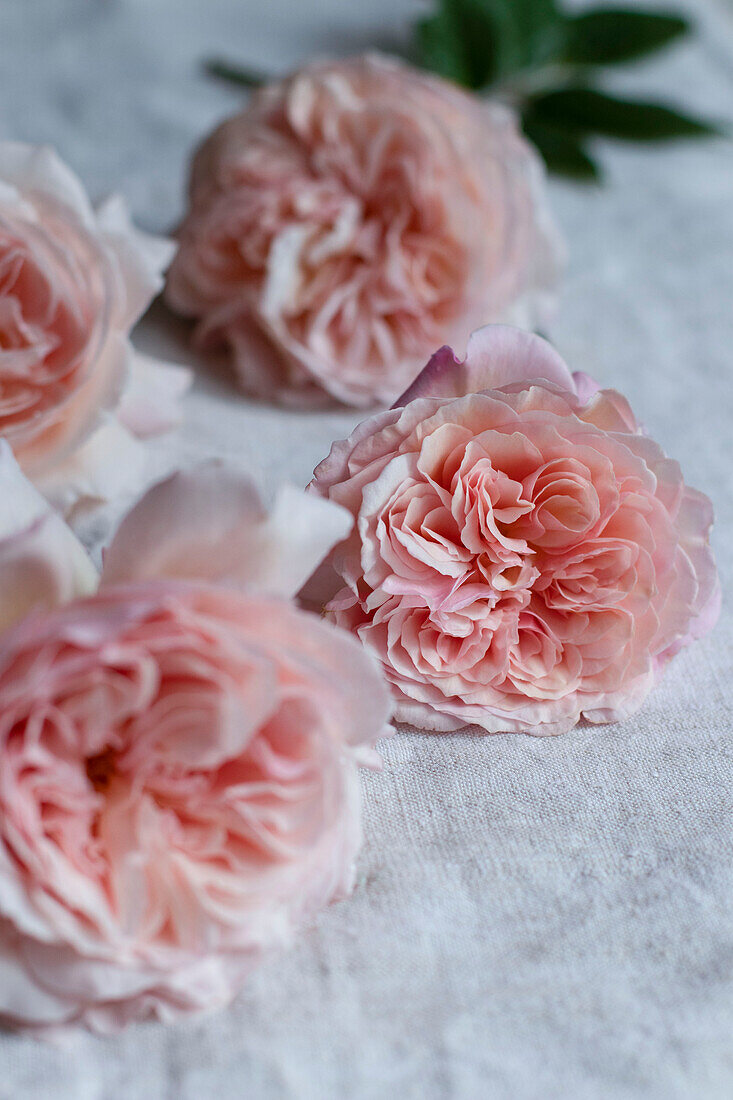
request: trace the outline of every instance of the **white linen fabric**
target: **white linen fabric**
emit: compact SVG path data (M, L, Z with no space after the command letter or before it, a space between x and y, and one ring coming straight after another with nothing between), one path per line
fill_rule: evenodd
M328 910L291 951L260 970L231 1010L172 1029L148 1024L106 1041L81 1033L59 1048L0 1032L0 1100L173 1100L439 1098L618 1100L722 1100L733 1095L733 737L733 625L731 614L733 522L733 143L721 139L654 149L601 146L608 184L600 189L555 181L551 198L569 242L570 268L551 337L570 364L625 392L655 438L680 461L688 481L713 497L718 518L714 538L726 599L715 634L680 655L640 715L617 727L582 728L557 739L402 733L383 746L384 771L364 776L366 838L355 897ZM408 0L107 0L4 0L0 8L0 138L53 142L95 195L120 189L141 225L160 232L181 213L184 164L192 144L241 100L237 92L201 75L201 57L219 53L277 73L314 54L350 52L399 40L422 5ZM181 432L150 445L150 475L213 455L247 465L270 493L282 480L305 484L315 463L360 419L354 412L294 413L254 404L237 395L222 364L201 370ZM698 0L689 7L700 23L699 38L613 80L618 89L668 95L730 123L733 94L733 7L728 0ZM135 334L140 347L173 360L191 362L184 327L158 305ZM96 553L126 501L85 519L82 535Z

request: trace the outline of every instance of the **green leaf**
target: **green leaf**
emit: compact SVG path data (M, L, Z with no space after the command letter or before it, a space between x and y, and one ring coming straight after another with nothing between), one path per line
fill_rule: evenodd
M532 66L539 66L558 52L564 41L564 24L555 0L438 0L437 13L417 23L417 39L423 65L443 76L474 89L483 88L506 76Z
M629 61L659 49L690 30L688 21L677 14L637 10L598 8L568 18L566 31L567 40L563 55L566 61L583 64L605 64Z
M493 80L495 73L496 33L494 25L481 9L481 2L475 3L470 0L442 0L438 12L433 16L419 22L416 27L418 46L424 66L446 78L473 89L481 88Z
M492 10L498 39L497 58L497 76L503 78L526 69L539 67L557 55L563 44L565 31L564 20L555 0L483 0L484 4Z
M530 114L523 118L523 130L531 142L536 146L544 160L549 171L584 181L600 182L601 174L597 165L584 148L579 137L557 127L545 124L534 119Z
M204 62L204 70L207 74L229 82L250 88L260 87L267 82L267 78L264 74L247 69L223 60L214 58Z
M533 97L529 105L534 118L545 124L580 133L596 134L623 139L645 141L669 140L674 138L710 136L720 132L712 123L684 114L659 103L637 100L620 99L586 87L568 87Z
M461 34L453 19L442 12L434 16L421 20L416 25L415 31L419 57L423 66L433 72L466 87L472 88L480 86L474 82L474 77L464 52Z

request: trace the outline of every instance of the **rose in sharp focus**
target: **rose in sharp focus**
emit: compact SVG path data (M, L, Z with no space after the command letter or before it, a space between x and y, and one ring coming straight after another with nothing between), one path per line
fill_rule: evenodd
M58 586L38 591L41 602L60 606L26 615L0 637L0 1019L11 1026L53 1029L79 1022L100 1031L115 1030L132 1020L153 1017L166 1021L231 1001L254 964L324 905L350 891L361 836L358 765L372 762L374 742L385 730L389 699L377 667L356 641L286 599L348 524L340 509L286 490L268 517L246 479L214 466L161 483L127 516L107 553L99 593L66 603ZM87 573L76 582L80 595L89 590ZM3 488L18 489L17 468ZM49 560L60 546L47 546Z
M670 659L680 648L712 627L719 607L719 586L709 543L712 509L709 498L685 485L679 466L642 432L623 396L600 388L586 375L572 375L558 354L539 337L501 326L489 326L473 334L463 363L443 347L393 409L366 420L317 467L311 490L344 506L353 514L353 529L310 585L334 621L352 630L380 659L394 690L396 718L444 731L473 724L488 732L561 733L584 717L592 722L616 721L636 711Z
M167 298L177 311L196 319L199 342L229 345L241 386L255 395L298 403L331 397L360 407L395 398L414 376L433 348L491 320L532 326L543 322L552 306L560 248L546 205L541 163L504 107L479 101L448 83L383 57L369 56L310 66L257 93L243 111L220 126L195 155L190 182L190 208L180 232L180 249L168 275Z

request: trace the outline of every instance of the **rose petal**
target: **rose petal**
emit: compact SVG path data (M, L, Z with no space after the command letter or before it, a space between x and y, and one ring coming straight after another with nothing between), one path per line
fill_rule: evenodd
M82 183L76 175L58 156L51 146L38 146L17 142L0 142L0 179L21 191L35 193L66 205L87 228L93 224L94 215L91 204Z
M85 551L72 532L22 474L8 444L0 439L0 630L4 630L38 606L48 608L96 590L98 581L97 573Z
M496 389L515 383L536 380L548 381L571 393L575 392L573 377L563 359L547 341L536 335L507 325L487 325L473 333L468 341L466 357L462 362L457 359L449 347L441 348L396 403L394 407L403 406L419 397L454 398L485 390Z
M117 412L118 417L122 424L138 437L143 438L170 430L180 424L183 416L181 399L190 387L194 374L189 368L162 362L137 352L132 357L129 381Z
M352 523L347 510L286 486L279 492L270 516L266 514L250 478L218 463L209 463L187 473L178 473L153 487L125 518L104 558L103 584L163 577L193 578L251 587L274 594L294 595L335 543L345 537Z
M585 405L598 393L601 387L591 376L584 372L578 371L573 371L572 376L575 392L581 404Z
M144 445L116 420L110 418L91 437L86 443L64 460L57 463L53 471L37 478L36 483L43 494L64 516L71 517L75 511L86 506L112 499L134 495L150 476L150 457Z
M73 1014L73 1007L64 998L43 989L24 968L19 956L20 938L7 927L4 922L0 922L0 1018L15 1026L26 1023L39 1026L48 1025L57 1025L69 1019Z
M167 238L151 235L140 230L132 223L125 200L120 195L112 195L96 210L96 221L105 241L115 256L122 276L123 292L118 301L115 321L120 327L131 328L163 286L163 274L172 260L176 250L176 244Z

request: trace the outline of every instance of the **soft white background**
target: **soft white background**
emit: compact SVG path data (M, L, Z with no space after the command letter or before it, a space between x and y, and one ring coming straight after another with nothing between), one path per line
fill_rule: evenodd
M146 1025L108 1042L82 1035L63 1050L0 1034L0 1100L109 1100L277 1098L421 1098L724 1100L733 1094L733 1027L731 622L726 613L713 637L681 656L640 716L616 728L581 729L558 740L403 734L384 746L385 770L365 779L366 839L355 898L326 912L290 953L261 969L232 1010L173 1030ZM96 196L120 188L148 229L172 226L181 210L184 166L192 144L219 118L237 107L239 95L200 74L201 57L221 53L277 73L315 52L347 52L398 39L421 4L402 0L0 0L0 136L55 143ZM553 182L552 199L572 256L553 338L572 364L625 391L655 437L681 461L689 481L714 497L718 518L715 541L725 588L731 585L733 369L733 143L720 140L649 151L601 146L608 185L601 189ZM332 441L356 423L351 413L290 415L240 399L221 366L199 376L183 432L153 448L151 470L213 454L249 464L268 491L283 477L302 484ZM617 86L664 93L729 122L733 111L733 10L721 0L697 0L700 37L636 71L618 74ZM139 331L139 342L182 362L189 359L181 329L158 307ZM108 513L87 524L86 536L98 546L110 528Z

